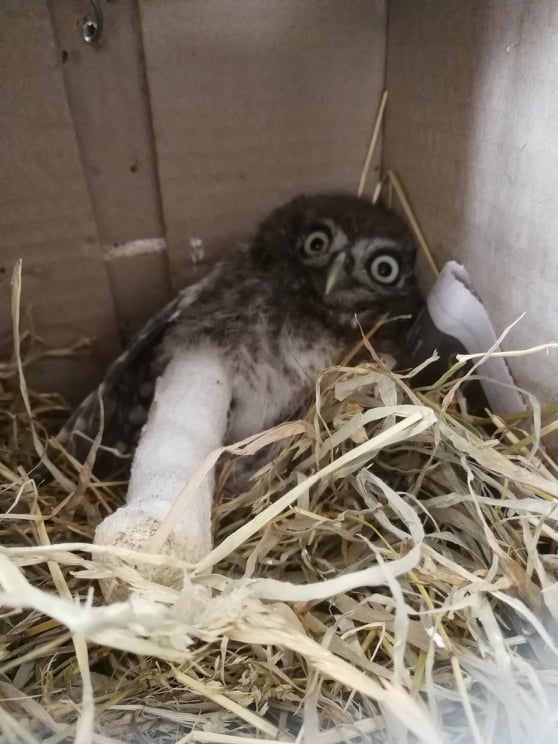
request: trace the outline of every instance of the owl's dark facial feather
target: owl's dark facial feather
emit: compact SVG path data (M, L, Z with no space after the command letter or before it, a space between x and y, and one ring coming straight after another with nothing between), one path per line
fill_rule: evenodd
M323 195L311 197L298 197L274 212L261 226L253 247L253 256L264 261L272 271L273 265L289 264L297 279L304 278L308 290L335 316L346 319L356 313L377 315L388 312L396 315L415 312L420 299L415 279L416 244L405 222L397 215L364 199L348 195Z

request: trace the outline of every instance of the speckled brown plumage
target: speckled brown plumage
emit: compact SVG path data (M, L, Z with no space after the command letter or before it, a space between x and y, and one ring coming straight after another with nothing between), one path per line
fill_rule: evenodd
M336 362L360 332L358 325L366 328L387 311L394 315L416 311L418 296L414 277L415 245L407 226L399 217L362 199L342 194L297 198L273 212L260 226L250 249L218 265L206 278L187 288L147 323L107 372L102 388L104 415L103 447L132 454L149 411L155 382L176 348L191 347L208 343L221 349L234 382L227 439L233 441L295 415L311 393L316 377L323 368ZM58 437L83 460L99 427L98 392L87 397L71 417ZM327 280L336 271L333 289L326 291ZM113 467L105 452L104 470Z

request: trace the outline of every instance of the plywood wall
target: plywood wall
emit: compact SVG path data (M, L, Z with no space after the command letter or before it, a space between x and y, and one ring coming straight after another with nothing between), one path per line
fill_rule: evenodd
M24 260L24 302L31 310L36 330L50 344L67 344L84 334L94 339L93 353L81 363L49 360L36 372L34 384L78 396L90 387L131 332L178 287L200 276L215 259L237 249L250 236L258 220L279 202L303 190L355 189L384 79L387 4L382 0L349 0L341 5L333 0L188 0L115 0L104 2L104 34L97 48L83 42L81 31L84 16L92 11L88 0L6 1L0 5L0 262L0 336L8 337L10 324L6 280L17 257Z
M553 0L486 0L391 0L389 12L387 80L390 96L384 143L384 164L397 169L406 184L427 235L440 261L452 257L464 260L499 332L525 312L526 316L508 337L505 347L520 348L558 339L558 252L557 243L558 187L558 4ZM556 370L558 351L513 361L517 381L551 401L557 398Z

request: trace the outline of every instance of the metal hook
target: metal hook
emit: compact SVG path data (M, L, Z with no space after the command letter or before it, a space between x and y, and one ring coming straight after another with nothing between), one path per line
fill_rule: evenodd
M84 19L82 28L83 38L86 43L92 44L98 42L103 34L104 22L103 15L101 7L100 0L89 0L93 9L93 16L86 16Z

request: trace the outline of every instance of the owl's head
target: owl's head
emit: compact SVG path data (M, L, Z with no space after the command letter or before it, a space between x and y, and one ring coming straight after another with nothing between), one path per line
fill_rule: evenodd
M413 312L420 300L415 278L416 245L408 226L398 215L364 199L349 195L321 195L309 197L298 197L275 211L262 223L253 245L254 258L270 269L290 266L298 286L312 292L335 316L366 312L399 314Z

